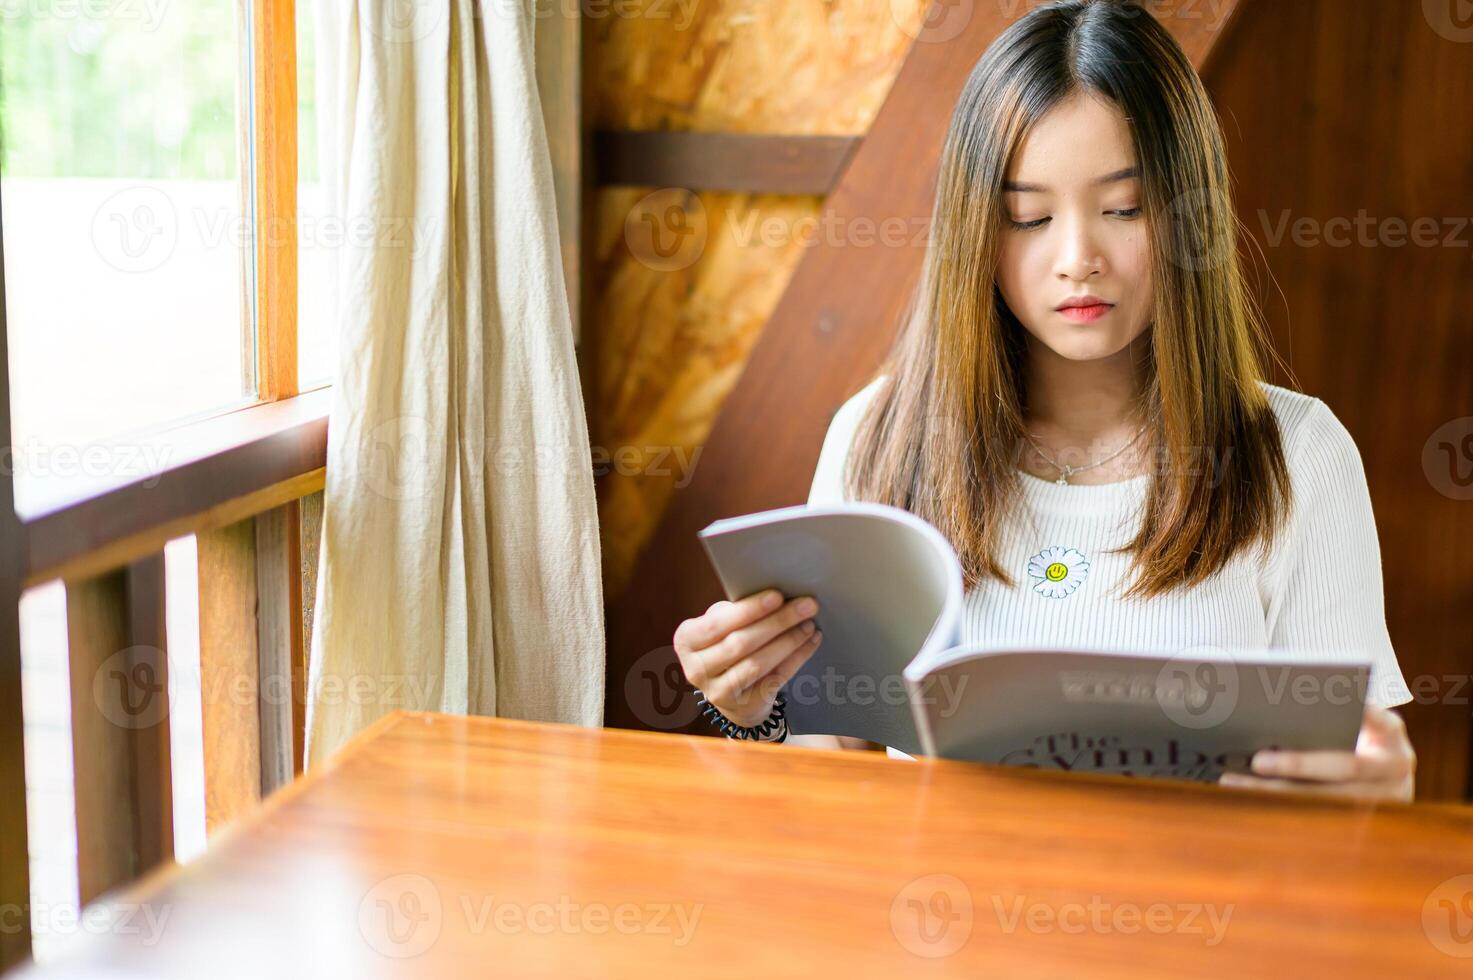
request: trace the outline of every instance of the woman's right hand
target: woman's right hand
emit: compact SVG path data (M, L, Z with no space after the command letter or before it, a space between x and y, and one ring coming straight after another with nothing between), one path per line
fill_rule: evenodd
M823 638L812 619L818 610L816 599L802 595L784 603L782 594L773 588L734 601L721 601L710 606L704 615L681 622L674 635L674 646L686 678L727 718L739 726L753 726L768 720L778 692L817 649Z

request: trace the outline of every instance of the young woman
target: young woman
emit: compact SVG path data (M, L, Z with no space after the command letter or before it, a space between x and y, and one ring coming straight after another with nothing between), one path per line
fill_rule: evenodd
M880 375L836 412L824 442L808 503L861 499L900 506L928 520L951 540L965 572L964 641L1180 652L1203 648L1359 652L1373 663L1362 734L1355 752L1261 752L1248 774L1223 777L1234 785L1410 800L1415 758L1394 706L1410 700L1385 624L1379 545L1361 459L1349 433L1321 400L1264 382L1258 357L1266 336L1238 265L1235 220L1220 129L1201 81L1172 36L1143 9L1124 0L1074 0L1036 9L1009 28L978 61L957 103L941 157L931 240L911 313ZM811 599L766 593L716 605L678 628L674 640L686 677L735 726L756 726L770 717L776 693L821 644ZM858 739L793 735L793 744L865 747Z

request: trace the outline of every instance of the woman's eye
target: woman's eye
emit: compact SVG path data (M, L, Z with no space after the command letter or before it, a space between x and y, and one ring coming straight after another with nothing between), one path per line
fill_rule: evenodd
M1051 218L1045 217L1031 221L1019 221L1009 218L1009 224L1014 230L1023 231L1030 231L1043 226ZM1127 219L1133 219L1141 216L1141 208L1137 207L1113 210L1105 213Z

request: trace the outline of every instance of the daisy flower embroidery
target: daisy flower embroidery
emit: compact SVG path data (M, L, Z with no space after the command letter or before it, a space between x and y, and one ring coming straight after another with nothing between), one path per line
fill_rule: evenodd
M1086 579L1090 565L1084 555L1076 549L1055 546L1047 548L1030 558L1027 571L1029 576L1036 580L1033 584L1033 591L1048 598L1063 598L1072 594Z

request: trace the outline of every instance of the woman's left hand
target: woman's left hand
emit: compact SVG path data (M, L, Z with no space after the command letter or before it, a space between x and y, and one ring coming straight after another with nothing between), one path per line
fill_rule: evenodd
M1288 790L1346 797L1410 802L1413 798L1416 757L1400 715L1384 707L1367 705L1355 751L1259 751L1252 759L1253 774L1224 773L1220 785L1268 790Z

